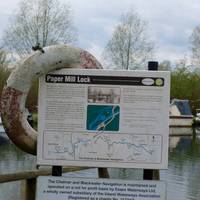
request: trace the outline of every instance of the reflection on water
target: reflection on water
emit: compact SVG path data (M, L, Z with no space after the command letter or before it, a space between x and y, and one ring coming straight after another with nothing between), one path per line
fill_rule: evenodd
M167 171L161 172L163 180L167 180L168 184L168 199L171 200L175 199L178 200L187 200L199 200L200 198L200 140L199 135L196 135L196 137L187 137L171 138L171 140L175 140L178 141L176 146L174 149L170 149L171 151L169 154L169 168ZM176 196L173 195L176 194Z
M109 174L111 178L120 179L125 179L129 180L127 179L137 180L141 180L143 176L143 170L139 169L120 169L112 168L114 169L109 169Z
M200 200L200 135L195 135L194 133L194 137L191 136L171 137L169 142L170 146L169 151L169 161L168 170L160 170L161 181L162 180L167 182L167 200ZM121 170L115 169L110 169L111 177L114 178L137 179L141 180L143 175L143 171L141 170L119 169Z
M188 136L175 137L171 137L169 142L170 146L169 151L169 166L168 170L160 170L161 180L167 181L167 194L168 196L167 200L200 200L200 131L198 130L194 135L194 137ZM6 144L4 145L0 145L0 173L19 171L25 169L31 169L35 168L35 157L25 154L19 150L12 144ZM141 180L144 172L140 169L109 169L109 171L111 178ZM0 184L0 200L12 200L10 199L20 200L19 192L19 182L13 183ZM91 176L91 172L86 172L86 176ZM9 191L13 191L12 193Z
M12 144L10 143L5 143L7 144L0 145L0 174L10 173L15 172L21 171L23 170L34 169L36 165L36 158L33 156L25 154ZM16 182L15 182L0 184L0 200L12 200L10 199L20 200L20 182L18 181Z
M30 155L25 153L21 151L16 147L12 144L11 143L4 145L0 145L0 172L1 174L6 173L20 171L28 169L34 169L36 164L36 160L35 156Z

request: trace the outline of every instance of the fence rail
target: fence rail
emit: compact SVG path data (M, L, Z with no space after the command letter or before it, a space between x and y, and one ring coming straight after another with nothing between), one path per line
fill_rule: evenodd
M51 175L52 173L52 169L50 168L47 169L30 170L29 170L21 172L10 173L4 174L0 174L0 183L12 182L17 181L36 178L39 176L44 176ZM63 172L72 172L81 170L85 169L89 169L88 168L78 167L63 167Z
M45 176L52 175L52 168L47 168L49 169L27 170L29 171L18 172L14 173L0 174L0 183L5 183L17 181L21 181L21 189L20 187L21 195L21 200L35 200L36 194L36 178L39 176ZM89 169L90 168L82 167L63 167L62 172L72 172L81 170L85 169Z

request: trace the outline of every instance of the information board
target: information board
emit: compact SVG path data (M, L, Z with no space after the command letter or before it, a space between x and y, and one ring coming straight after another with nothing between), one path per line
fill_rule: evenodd
M133 181L110 179L98 179L76 178L52 177L45 176L37 178L36 200L45 200L43 199L53 200L57 199L62 200L67 200L65 199L72 200L166 200L166 183L159 181Z
M40 79L39 94L39 131L37 155L37 163L41 165L55 165L107 167L138 168L147 168L151 169L167 168L168 158L169 111L169 72L145 71L122 71L100 70L91 70L64 69L45 75Z

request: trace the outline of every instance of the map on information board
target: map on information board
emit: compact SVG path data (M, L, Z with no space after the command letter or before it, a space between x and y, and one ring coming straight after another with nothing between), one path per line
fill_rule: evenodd
M98 70L87 70L63 69L44 76L40 79L39 100L39 124L38 151L37 160L38 164L51 165L87 166L98 167L114 167L137 168L166 168L168 160L169 109L169 72L137 71L120 71Z

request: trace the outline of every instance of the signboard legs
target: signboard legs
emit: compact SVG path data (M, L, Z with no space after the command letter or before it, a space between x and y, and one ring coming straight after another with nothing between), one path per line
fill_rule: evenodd
M109 178L109 174L107 168L98 168L98 174L99 178Z
M145 169L143 171L143 179L146 180L158 180L160 179L160 175L159 170L155 170ZM148 62L148 70L153 71L157 71L158 69L158 62L150 61L152 62Z
M62 176L62 166L53 166L52 169L52 176Z

